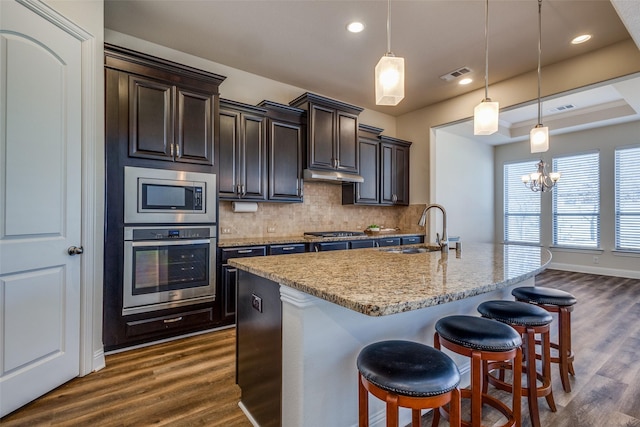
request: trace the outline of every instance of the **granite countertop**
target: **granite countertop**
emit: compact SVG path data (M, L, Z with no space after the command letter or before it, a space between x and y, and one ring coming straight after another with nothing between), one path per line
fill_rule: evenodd
M293 254L287 255L234 259L228 260L230 265L292 288L370 316L381 316L419 309L466 298L512 285L534 276L545 269L551 260L551 254L547 249L531 246L464 243L461 251L450 250L446 255L439 251L414 254L403 254L384 252L378 248Z
M221 237L218 241L218 247L230 247L253 246L276 244L299 243L329 242L332 241L345 241L362 240L378 238L399 237L422 235L421 233L403 231L403 229L391 232L369 233L358 236L336 237L307 237L300 235L291 236L263 237L233 238L229 238Z

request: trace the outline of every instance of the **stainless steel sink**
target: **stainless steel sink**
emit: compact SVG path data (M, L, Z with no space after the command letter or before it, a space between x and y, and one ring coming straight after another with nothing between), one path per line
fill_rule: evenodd
M402 254L414 254L440 251L441 247L437 245L423 245L421 246L408 247L406 248L400 247L396 247L382 248L378 250L389 253Z

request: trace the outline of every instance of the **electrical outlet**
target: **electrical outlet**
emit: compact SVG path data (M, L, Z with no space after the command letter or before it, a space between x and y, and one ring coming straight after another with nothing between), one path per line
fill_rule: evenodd
M261 313L262 311L262 298L254 294L252 294L251 297L251 304L254 309Z
M274 233L276 232L276 228L273 226L271 226L267 228L267 232L270 233Z
M595 264L599 264L599 256L593 256L593 263Z
M231 233L231 229L227 227L223 228L221 230L222 235L223 234L229 234Z

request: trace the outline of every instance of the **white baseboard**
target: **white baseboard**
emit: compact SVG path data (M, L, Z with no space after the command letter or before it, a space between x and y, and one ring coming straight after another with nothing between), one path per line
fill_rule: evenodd
M640 279L640 271L605 268L596 266L590 266L567 264L557 263L551 262L547 268L565 271L593 274L627 278L636 279Z

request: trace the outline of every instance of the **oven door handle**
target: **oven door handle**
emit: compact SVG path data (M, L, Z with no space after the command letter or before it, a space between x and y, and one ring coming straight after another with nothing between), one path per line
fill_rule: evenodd
M161 246L186 245L201 244L211 244L212 239L202 239L200 240L163 240L141 241L129 241L126 243L130 243L132 247L138 247Z

